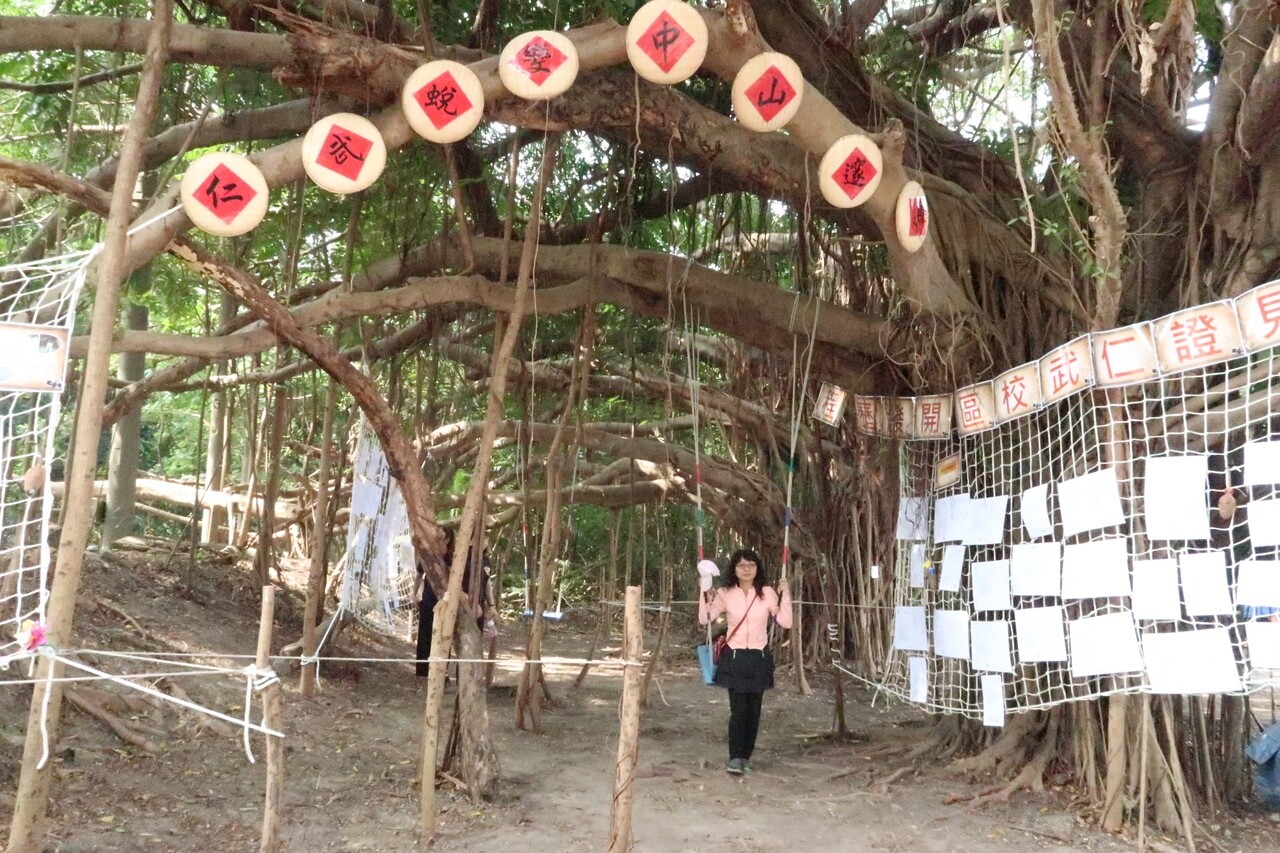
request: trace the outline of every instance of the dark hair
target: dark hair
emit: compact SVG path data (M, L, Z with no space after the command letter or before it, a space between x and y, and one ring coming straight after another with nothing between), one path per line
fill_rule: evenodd
M759 554L753 550L741 547L730 555L724 575L724 587L733 587L738 585L738 580L736 572L736 565L743 560L755 563L757 571L753 584L757 595L762 595L764 587L768 586L765 575L765 565Z

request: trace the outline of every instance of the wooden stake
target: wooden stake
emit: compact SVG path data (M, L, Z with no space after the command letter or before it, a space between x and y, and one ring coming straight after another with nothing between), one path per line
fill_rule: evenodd
M639 665L629 665L624 672L620 715L621 720L611 815L611 831L607 850L611 853L622 853L630 849L634 795L635 768L637 762L640 713L641 671ZM626 591L625 610L624 647L623 658L630 664L638 664L643 652L643 632L641 602L641 586L629 586Z
M142 165L143 144L147 138L168 56L167 48L172 16L171 0L154 0L153 19L135 109L122 143L98 268L89 339L75 427L76 437L71 453L63 526L46 617L52 647L65 647L70 639L82 567L93 519L92 492L121 286L126 277L127 230L132 216L134 187ZM46 681L53 666L55 679L60 669L51 658L39 659L27 726L25 743L7 850L11 853L37 853L43 849L47 806L53 766L51 761L38 768L45 747L44 734L46 724L51 748L58 738L62 693L60 683Z
M283 738L267 735L265 804L260 849L264 853L273 853L283 849L280 837L280 825L283 806L284 766L284 747ZM263 587L263 594L256 657L256 667L261 670L270 667L270 652L273 628L275 603L275 586L268 585ZM263 725L267 728L281 732L282 715L280 683L274 682L262 691L264 711Z

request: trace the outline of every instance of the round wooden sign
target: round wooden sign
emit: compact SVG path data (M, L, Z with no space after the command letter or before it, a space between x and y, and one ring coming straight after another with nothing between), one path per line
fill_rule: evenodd
M245 157L233 153L216 152L202 155L189 166L180 183L180 195L184 212L196 227L215 236L237 236L248 232L258 225L266 213L269 201L269 188L259 169Z
M696 72L704 60L709 42L708 30L705 22L697 10L681 0L652 0L639 9L629 23L626 36L626 44L629 61L639 75L649 81L661 84L675 84L686 80Z
M387 152L381 134L373 124L363 117L349 113L337 113L324 118L314 124L303 139L302 152L304 168L309 176L319 187L338 194L349 194L365 189L375 182L385 167Z
M482 86L476 75L466 65L448 60L437 60L422 65L408 78L402 90L401 105L407 121L418 134L432 142L449 143L461 140L475 129L483 115L484 95Z
M900 242L908 252L917 252L927 239L930 220L927 199L921 185L915 181L908 181L900 192L897 201L895 215L897 236Z
M801 103L804 87L804 79L797 64L788 56L778 53L761 53L745 63L735 78L732 88L732 100L735 116L746 127L759 132L773 131L781 128L793 118Z
M819 166L820 186L824 199L837 208L853 208L862 204L874 194L881 180L883 168L882 156L878 146L863 134L852 134L840 138L828 149Z
M579 69L578 54L573 44L565 35L552 31L542 30L521 34L508 43L501 53L498 69L501 81L508 90L519 97L530 100L546 100L562 94L573 84Z

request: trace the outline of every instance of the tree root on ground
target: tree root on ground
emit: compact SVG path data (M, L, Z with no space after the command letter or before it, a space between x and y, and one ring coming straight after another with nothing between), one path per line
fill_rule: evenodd
M1016 743L1013 747L1004 742L1008 739L1008 731L987 750L964 763L970 766L991 766L995 768L1008 764L1002 759L1010 757L1027 742L1023 740L1038 729L1043 732L1029 758L1013 778L1006 783L989 787L973 795L961 794L949 794L943 801L949 804L967 802L974 806L980 806L992 802L1007 802L1013 794L1024 789L1036 793L1044 793L1044 778L1049 766L1058 755L1058 721L1056 715L1050 714L1042 727L1038 720L1032 726L1032 732L1017 733ZM993 753L993 758L984 758L988 752ZM980 763L974 759L983 759Z

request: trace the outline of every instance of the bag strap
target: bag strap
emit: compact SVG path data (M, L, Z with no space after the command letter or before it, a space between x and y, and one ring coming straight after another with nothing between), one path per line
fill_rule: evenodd
M726 638L726 644L729 642L745 621L748 614L760 596L756 594L749 603L748 607L743 616Z

